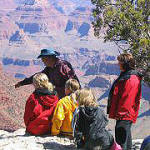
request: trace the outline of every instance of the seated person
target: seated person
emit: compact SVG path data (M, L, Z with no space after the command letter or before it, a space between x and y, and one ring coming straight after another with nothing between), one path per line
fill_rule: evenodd
M26 103L24 116L24 120L27 132L34 135L40 135L50 133L51 125L51 121L53 113L58 101L58 96L57 98L56 93L52 84L50 83L48 78L46 74L42 73L37 73L33 78L33 84L35 88L35 90L29 97Z
M140 150L150 150L150 136L149 136L145 138L141 146Z
M87 88L83 89L82 89L75 92L75 96L78 104L79 106L77 111L76 109L76 114L74 123L73 128L75 141L77 145L77 148L82 148L86 150L110 150L111 148L114 144L114 139L112 135L105 129L108 123L108 121L105 115L98 105L98 104L91 90Z
M80 88L79 82L77 80L73 79L70 79L66 82L65 87L65 94L68 95L59 100L55 109L52 121L52 125L51 134L54 135L62 135L71 137L72 135L73 130L72 129L71 124L73 116L73 112L74 112L77 106L77 103L73 95L74 92Z

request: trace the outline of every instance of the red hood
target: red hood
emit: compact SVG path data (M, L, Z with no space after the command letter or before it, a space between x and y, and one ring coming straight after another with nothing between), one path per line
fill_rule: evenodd
M58 101L58 97L55 95L38 95L38 96L33 93L32 95L33 97L31 98L38 100L36 101L40 101L38 102L45 106L51 107L55 105L55 103L56 105Z

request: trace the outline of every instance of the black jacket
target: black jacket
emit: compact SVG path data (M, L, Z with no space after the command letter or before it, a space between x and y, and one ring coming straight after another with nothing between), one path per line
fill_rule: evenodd
M101 107L79 107L79 112L77 118L75 129L75 140L77 143L77 147L79 148L83 146L84 148L84 146L87 142L91 142L93 145L94 146L96 144L101 145L104 150L106 146L107 148L108 146L113 144L113 136L105 129L106 125L107 127L108 121L105 115L101 109L99 108Z

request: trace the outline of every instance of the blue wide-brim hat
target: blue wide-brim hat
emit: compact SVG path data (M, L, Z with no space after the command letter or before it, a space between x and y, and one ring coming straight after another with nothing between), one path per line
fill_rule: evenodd
M60 53L56 51L52 48L47 48L49 49L43 49L42 48L41 53L37 58L41 58L45 56L55 56L55 57L60 55Z

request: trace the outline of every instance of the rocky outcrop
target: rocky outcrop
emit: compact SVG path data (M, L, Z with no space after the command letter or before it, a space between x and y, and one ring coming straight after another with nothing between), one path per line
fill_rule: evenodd
M118 75L119 73L120 72L117 64L113 64L108 62L102 61L103 62L98 62L95 64L89 64L89 66L87 61L86 64L84 65L84 69L86 65L86 67L85 75L93 75L104 74L102 73L112 75Z
M14 77L16 78L20 78L21 79L26 78L26 75L20 73L16 73Z
M67 138L59 137L47 135L41 136L32 136L26 133L25 132L25 128L24 130L23 128L11 133L6 131L0 130L0 149L3 150L62 150L77 150L77 149L73 141L74 140L70 140ZM142 142L144 140L140 139L136 139L138 140L133 140L133 149L131 150L139 150Z
M12 35L15 33L15 30L18 30L17 24L16 26L15 23L9 20L11 19L7 16L8 17L4 16L1 16L1 13L0 15L0 40L9 40L9 39L11 36Z
M80 27L79 26L78 32L80 35L80 37L87 36L88 36L88 33L90 29L90 24L85 22L83 22Z
M37 65L41 66L44 64L40 61L42 60L30 60L18 59L6 57L2 58L2 63L4 66L7 65L24 66Z
M88 36L89 31L91 27L89 23L84 22L80 25L79 23L77 27L77 23L76 25L73 21L69 20L68 21L66 27L65 32L68 32L74 29L75 28L76 28L78 33L80 36L80 37L87 36Z
M47 135L43 136L32 136L28 134L25 133L25 129L20 129L16 131L11 133L6 131L0 130L0 149L3 150L38 150L60 150L58 149L66 150L73 149L71 150L76 150L74 143L70 140L66 138L62 138L54 136Z
M89 31L91 27L90 16L91 18L91 9L90 5L86 7L82 7L78 4L77 3L77 7L69 14L69 18L67 23L66 25L65 32L69 32L70 31L75 30L80 38L85 37L83 36L87 36L89 35ZM81 3L86 3L87 2L83 2ZM88 0L87 3L89 3ZM74 3L76 3L75 1ZM80 3L82 2L78 2ZM84 5L86 6L86 4Z
M13 131L21 127L24 127L23 118L25 104L26 100L33 90L32 86L27 88L29 89L21 88L19 91L14 89L14 84L18 81L11 76L7 76L9 75L3 73L2 68L0 71L0 102L1 100L0 107L0 129L11 131Z
M73 22L69 20L68 21L66 27L65 32L71 31L73 28Z
M107 88L111 85L109 81L102 77L96 77L96 78L90 81L88 85L90 87L96 87L103 88Z
M18 41L22 42L21 41L21 34L20 36L19 31L17 31L10 37L9 42Z
M28 33L32 34L40 32L40 25L37 23L17 23L19 27L19 28L24 30L24 32L28 32Z
M11 58L5 57L7 58L3 58L2 61L3 65L8 65L13 64L11 65L25 66L29 66L30 65L30 61L28 60L15 59L15 60L12 58Z

